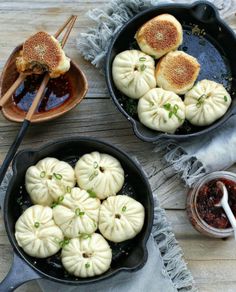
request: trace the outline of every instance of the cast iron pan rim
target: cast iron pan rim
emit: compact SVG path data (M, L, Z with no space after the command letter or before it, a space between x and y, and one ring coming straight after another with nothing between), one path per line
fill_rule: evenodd
M4 202L4 221L8 237L12 246L13 246L15 252L34 270L38 273L44 278L57 282L72 285L84 285L90 284L104 280L110 278L116 274L122 271L133 272L138 270L142 268L145 264L147 260L148 256L147 246L146 245L152 229L154 214L154 202L152 193L151 188L146 175L140 165L125 152L109 143L100 140L95 138L85 137L79 136L81 137L71 137L67 138L59 139L53 142L48 143L41 147L33 150L29 149L25 149L18 152L13 161L12 170L13 168L13 175L9 183ZM98 278L94 279L93 278L80 282L80 280L62 280L54 277L43 272L36 267L29 261L25 257L22 253L18 245L13 238L14 238L14 233L12 234L10 230L8 219L8 213L7 213L9 202L9 194L11 193L12 187L17 176L17 170L16 163L20 156L24 153L30 153L34 154L42 151L53 145L58 145L66 143L75 142L90 142L90 141L98 144L107 146L124 155L126 159L130 161L136 168L140 173L146 185L148 192L151 207L150 214L151 219L148 223L146 230L145 235L141 242L141 247L143 251L143 257L140 261L140 263L135 266L130 268L126 267L122 267L118 268L108 275L102 275Z
M232 38L236 39L235 33L234 32L219 15L219 12L216 8L211 2L205 1L197 1L191 4L177 3L162 3L158 4L154 7L145 10L139 13L133 17L121 27L112 39L107 52L106 57L105 68L105 72L106 82L108 89L113 101L120 112L131 122L134 134L140 139L145 142L157 142L161 138L166 138L182 140L187 138L191 138L203 135L213 130L228 120L234 113L230 112L226 113L224 117L201 131L189 134L182 134L178 135L158 132L155 137L147 137L142 135L137 128L138 121L137 121L128 114L120 104L113 89L112 82L112 74L110 74L110 67L112 50L115 43L121 34L132 22L148 13L159 9L160 8L169 8L173 7L184 8L191 10L193 7L197 7L199 5L204 5L208 6L212 8L215 14L214 16L216 21L226 30L230 33ZM230 109L233 111L233 108Z

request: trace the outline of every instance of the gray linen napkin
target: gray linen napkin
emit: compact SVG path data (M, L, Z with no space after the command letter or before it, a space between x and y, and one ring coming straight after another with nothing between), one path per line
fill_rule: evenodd
M225 170L236 162L236 116L232 116L226 123L206 135L182 142L167 140L159 142L154 151L161 153L165 153L164 158L166 162L172 165L172 166L185 182L188 186L192 186L196 182L203 176L208 173L219 170Z

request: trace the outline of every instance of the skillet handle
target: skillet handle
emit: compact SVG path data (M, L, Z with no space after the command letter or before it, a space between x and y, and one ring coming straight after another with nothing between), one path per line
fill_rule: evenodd
M216 6L209 2L205 1L197 1L192 4L192 11L191 11L194 17L205 23L209 23L215 20L216 17L219 17L219 14L217 9Z
M150 130L148 129L143 125L139 122L135 121L134 119L130 118L129 120L131 121L133 128L134 134L140 139L146 142L157 142L161 140L162 138L166 138L168 136L164 133L158 133L154 138L153 135L150 135Z
M31 268L15 253L14 252L13 263L9 272L5 278L0 284L0 292L9 292L13 291L18 287L27 282L32 280L41 278L42 277Z

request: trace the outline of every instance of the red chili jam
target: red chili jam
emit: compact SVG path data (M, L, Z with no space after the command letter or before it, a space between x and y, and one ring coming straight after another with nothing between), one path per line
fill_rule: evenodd
M70 80L64 74L59 77L54 79L50 79L46 88L44 96L37 110L39 112L45 112L53 109L58 107L67 101L71 97L72 93L72 89ZM17 107L24 111L28 111L33 101L42 81L43 77L42 75L31 75L26 78L22 84L18 87L13 96L14 101Z
M209 225L215 228L221 229L230 228L231 225L222 207L218 207L216 206L220 201L223 195L221 190L217 186L217 181L220 181L224 183L228 191L228 202L235 217L236 217L236 182L223 178L219 178L221 179L216 179L211 181L207 183L201 187L198 193L197 200L197 210L200 217Z

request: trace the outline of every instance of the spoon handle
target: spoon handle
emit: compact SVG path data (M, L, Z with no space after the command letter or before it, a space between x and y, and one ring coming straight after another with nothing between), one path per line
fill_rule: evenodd
M228 218L234 230L234 235L236 241L236 220L232 211L228 203L229 202L222 201L222 206L224 210L227 215Z

